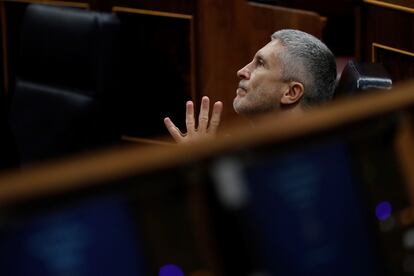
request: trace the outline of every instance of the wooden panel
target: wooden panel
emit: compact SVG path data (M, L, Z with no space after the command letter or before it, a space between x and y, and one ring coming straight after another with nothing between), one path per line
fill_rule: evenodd
M327 18L327 22L323 34L323 40L336 56L351 56L358 55L357 48L355 48L355 40L359 37L356 33L356 21L359 4L359 1L351 0L335 0L333 5L333 0L254 0L251 2L261 2L261 3L287 7L315 12Z
M195 71L194 26L193 16L184 14L120 7L116 6L112 9L119 17L122 25L121 42L120 87L119 95L123 111L124 134L135 136L161 136L167 133L162 119L167 116L172 116L179 127L183 127L185 115L185 102L196 97L195 85L196 81Z
M254 0L250 2L256 2L266 4L270 4L280 6L317 12L323 15L342 15L352 13L355 5L355 0L336 0L333 6L331 0Z
M414 60L408 53L414 53L414 42L412 38L414 35L414 14L406 11L365 3L362 15L362 26L363 60L368 62L372 61L373 57L378 61L385 63L393 78L396 81L413 78L414 76ZM373 47L373 45L382 45L386 47Z
M382 63L390 74L394 82L410 79L414 76L414 53L394 48L384 45L373 43L372 48L372 62L378 62Z
M150 10L166 12L184 14L190 15L194 15L195 11L195 8L197 1L179 0L173 0L169 1L161 0L141 0L137 1L125 0L98 0L100 3L100 9L102 10L111 11L112 7L117 6L128 7L147 10Z
M414 11L414 4L412 1L406 0L364 0L365 3L378 6L407 12L413 13Z

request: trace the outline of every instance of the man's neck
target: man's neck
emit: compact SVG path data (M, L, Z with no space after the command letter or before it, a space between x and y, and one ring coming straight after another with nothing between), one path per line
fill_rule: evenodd
M295 107L281 111L284 114L286 114L286 116L303 116L306 111L301 105L296 105Z
M257 123L264 117L266 117L270 115L268 114L273 114L271 115L270 116L281 116L286 117L286 116L290 117L293 116L298 117L303 116L306 112L306 111L302 106L298 105L294 106L296 107L281 109L273 112L267 113L261 115L249 116L244 116L250 123L252 126Z

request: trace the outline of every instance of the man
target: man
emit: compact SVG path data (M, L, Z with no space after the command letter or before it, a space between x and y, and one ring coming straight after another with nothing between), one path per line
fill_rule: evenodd
M310 107L329 101L333 96L336 78L336 67L335 58L331 51L318 39L311 35L301 31L287 29L275 32L271 37L271 41L257 52L251 62L236 73L240 80L233 103L234 110L239 114L252 119L257 115L273 111L294 114L301 114ZM186 119L187 133L183 134L172 122L168 117L163 120L172 137L179 143L190 142L202 137L214 136L220 123L220 118L223 106L221 102L216 102L213 107L211 119L209 119L209 98L203 96L199 116L198 127L196 127L194 116L194 105L190 100L186 105Z

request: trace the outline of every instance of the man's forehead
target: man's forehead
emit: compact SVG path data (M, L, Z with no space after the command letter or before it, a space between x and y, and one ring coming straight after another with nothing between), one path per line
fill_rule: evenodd
M283 45L277 40L272 40L258 51L255 55L260 57L267 58L275 58L277 59L279 54L283 49Z

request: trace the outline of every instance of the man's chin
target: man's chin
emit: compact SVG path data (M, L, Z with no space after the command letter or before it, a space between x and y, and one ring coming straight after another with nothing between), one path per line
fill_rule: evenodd
M242 115L245 113L245 109L246 109L244 102L243 104L244 99L242 97L236 96L234 100L233 101L233 107L236 113Z

